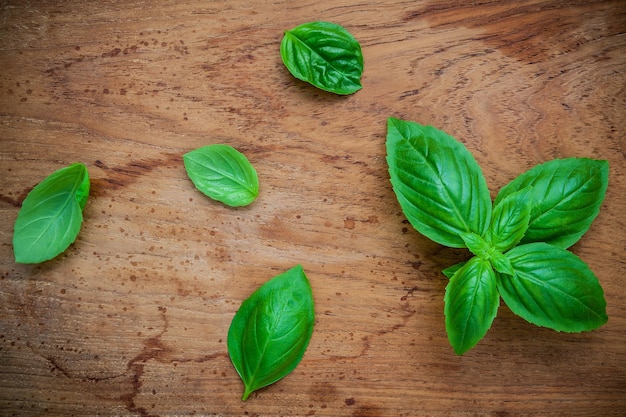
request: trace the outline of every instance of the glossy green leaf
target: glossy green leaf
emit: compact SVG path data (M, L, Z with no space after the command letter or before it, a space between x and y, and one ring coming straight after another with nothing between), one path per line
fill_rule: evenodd
M252 392L275 382L289 374L300 362L309 343L313 331L314 319L314 304L311 288L302 267L298 265L268 281L256 290L249 298L244 301L232 321L228 335L228 350L232 362L243 381L245 389L242 399L245 401Z
M554 160L537 166L522 174L502 189L498 195L495 204L497 205L506 197L520 190L531 187L527 197L532 203L529 227L520 243L543 242L566 248L576 243L589 228L599 211L607 189L609 165L607 161L582 158L567 158Z
M403 212L415 229L435 242L452 247L464 247L465 243L460 234L470 232L481 236L485 233L490 221L492 204L485 179L476 161L464 145L445 133L430 126L423 126L413 122L390 118L388 121L387 146L387 160L392 185Z
M255 200L259 192L259 184L257 172L245 156L231 146L222 144L214 144L199 148L188 153L183 156L184 164L188 175L198 190L213 199L232 207L248 205Z
M50 175L32 189L23 202L14 226L13 246L16 263L37 263L49 260L64 252L76 238L80 230L83 219L82 211L86 204L89 192L90 184L87 168L82 163L76 163L55 172Z
M464 232L459 235L463 240L465 242L465 246L475 255L484 259L489 259L492 248L483 238L475 233L471 232Z
M606 303L602 289L597 279L585 262L567 250L545 243L532 243L513 248L506 254L515 270L514 276L502 275L498 277L498 289L504 301L514 313L534 324L551 328L558 331L577 332L595 329L608 321L606 313Z
M449 279L451 279L454 274L466 264L466 262L460 262L458 263L453 265L442 270L442 273Z
M495 274L489 262L479 257L474 257L454 273L447 286L444 299L445 305L444 309L447 335L455 353L461 355L473 347L485 336L497 314L499 303L499 296L497 291Z
M492 214L492 219L488 234L488 239L495 248L500 252L504 252L512 248L520 242L529 226L531 210L531 202L527 195L530 193L530 189L526 188L510 194L504 197L495 204Z
M323 90L344 95L353 93L362 88L360 79L363 71L363 59L360 44L346 29L339 25L327 22L309 22L286 31L280 46L280 51L283 62L293 76L309 83Z
M496 271L504 274L513 275L514 271L513 267L508 257L500 252L495 251L492 255L490 259L492 266Z

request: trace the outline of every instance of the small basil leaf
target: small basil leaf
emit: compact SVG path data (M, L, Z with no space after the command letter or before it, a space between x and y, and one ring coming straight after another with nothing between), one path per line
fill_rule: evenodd
M585 262L567 250L545 243L532 243L513 248L506 254L516 273L512 276L498 276L498 289L504 301L514 313L534 324L551 328L558 331L575 332L591 330L599 327L607 321L606 304L603 291L597 279Z
M512 275L515 273L510 261L505 255L499 252L495 251L491 253L490 261L494 269L498 272L503 274Z
M444 299L445 305L444 309L447 335L455 353L461 355L474 346L485 336L497 314L499 303L499 296L497 291L495 274L489 262L478 257L473 257L453 275L447 286Z
M567 158L554 160L537 166L519 176L501 190L495 201L496 205L506 197L524 188L531 187L528 197L532 204L529 226L521 243L542 242L550 243L565 249L577 242L588 229L599 212L608 184L609 165L607 161L582 158Z
M473 254L477 256L485 259L489 259L491 250L492 249L488 243L480 236L474 233L471 232L467 233L461 233L460 235L464 242L466 246Z
M342 26L327 22L310 22L286 31L280 46L280 52L284 64L293 76L309 83L323 90L344 95L351 94L362 88L360 80L363 70L363 58L360 45L356 39Z
M292 371L302 359L311 337L314 323L314 305L311 287L301 266L299 265L268 281L256 290L249 298L244 301L233 319L229 330L227 343L230 357L233 364L243 381L245 388L242 400L246 400L252 392L280 380Z
M491 216L491 200L485 179L476 161L464 145L445 133L430 126L423 126L413 122L390 118L388 122L388 129L386 145L388 166L393 188L404 214L415 229L435 242L452 247L465 247L465 243L460 234L471 232L481 236L486 232Z
M531 210L531 204L528 195L531 191L527 187L504 197L495 204L492 214L492 220L488 234L488 238L492 245L500 252L504 252L512 248L520 242L529 226Z
M14 226L13 246L16 263L37 263L49 260L64 252L76 238L80 230L83 219L82 211L85 207L89 192L90 184L87 167L79 162L54 172L33 188L23 202Z
M219 144L214 144L199 148L188 153L183 156L184 164L188 175L198 190L213 199L232 207L248 205L255 200L259 192L259 185L257 172L244 155L229 145Z
M442 273L449 279L461 268L467 263L465 262L462 262L455 264L442 270Z

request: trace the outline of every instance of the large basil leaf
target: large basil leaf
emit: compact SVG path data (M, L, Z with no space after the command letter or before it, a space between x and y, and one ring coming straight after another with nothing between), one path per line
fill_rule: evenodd
M360 80L363 70L363 59L360 44L346 29L339 25L327 22L310 22L286 31L280 46L280 51L283 62L294 77L307 82L323 90L344 95L353 93L362 88Z
M243 381L245 388L242 399L245 401L252 392L275 382L290 373L302 359L311 337L314 323L314 306L311 288L302 267L298 265L268 281L260 287L243 303L233 319L229 330L227 343L230 357L232 362Z
M531 204L527 196L530 190L527 188L508 195L504 197L495 204L492 214L492 219L488 235L488 239L495 249L501 252L509 250L520 242L529 226L531 210Z
M76 163L54 172L33 188L23 202L14 225L13 248L16 262L23 263L37 263L52 259L66 250L76 238L80 230L83 219L82 211L86 204L89 192L90 184L87 168L82 163Z
M608 175L609 167L607 161L582 158L567 158L554 160L537 166L519 176L501 190L495 201L496 205L509 195L530 186L527 197L532 203L531 215L529 226L521 243L546 242L563 248L567 248L577 242L588 229L599 212L608 184Z
M183 156L184 164L188 175L196 187L203 193L211 198L230 206L245 206L255 200L259 192L259 185L257 172L244 155L229 145L219 144L214 144L199 148L188 153Z
M392 185L403 212L411 224L421 233L435 242L452 247L464 247L465 243L459 235L469 232L482 236L488 227L491 215L491 200L485 179L476 161L464 145L445 133L431 126L425 126L412 122L389 118L386 146L387 150L387 160Z
M474 257L454 273L447 286L444 299L445 305L444 309L446 328L449 340L456 354L461 355L474 346L485 336L497 314L499 303L499 296L497 291L495 274L489 262L479 257Z
M513 248L506 254L514 269L515 275L498 275L498 289L504 301L514 313L534 324L551 328L558 331L577 332L595 329L608 321L606 313L606 303L602 289L597 279L585 262L567 250L545 243L532 243Z

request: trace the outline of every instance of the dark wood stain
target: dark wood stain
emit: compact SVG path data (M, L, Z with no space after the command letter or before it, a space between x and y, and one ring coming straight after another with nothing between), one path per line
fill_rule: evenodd
M102 170L106 176L104 177L91 177L91 184L90 195L95 196L102 196L138 181L141 177L149 174L158 167L171 167L180 165L182 168L182 155L176 154L162 154L163 158L134 160L120 166L110 166L102 160L98 160L94 161L94 166Z

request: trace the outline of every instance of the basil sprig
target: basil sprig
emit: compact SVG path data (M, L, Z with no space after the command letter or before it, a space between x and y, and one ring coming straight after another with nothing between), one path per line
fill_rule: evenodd
M82 212L87 202L90 186L90 182L87 168L82 163L75 163L52 173L31 190L23 202L14 225L13 246L15 261L19 263L38 263L49 260L64 252L76 238L80 230L83 219Z
M248 205L255 200L259 192L259 184L257 172L246 157L241 153L231 146L223 144L213 144L196 149L184 155L183 159L187 174L198 190L213 199L232 207Z
M598 214L608 186L608 161L583 158L557 159L538 166L520 175L501 190L492 206L485 179L478 165L467 148L450 136L430 126L423 126L413 122L390 118L388 122L387 159L392 186L405 216L419 232L434 241L447 246L468 248L473 255L469 261L452 266L442 271L450 280L445 290L444 305L446 329L450 343L457 354L462 354L473 347L484 337L496 316L501 297L514 313L534 324L566 332L588 331L600 327L608 320L604 295L597 278L584 262L566 249L580 239Z
M313 330L314 318L314 305L311 287L301 266L299 265L266 282L244 301L234 317L229 330L227 342L230 358L245 386L242 398L244 402L252 392L280 380L292 371L301 360L309 343Z
M359 42L342 26L332 23L319 21L306 23L286 31L280 46L280 52L284 64L293 76L311 84L323 90L342 95L346 95L354 93L362 88L360 79L363 71L363 58Z

